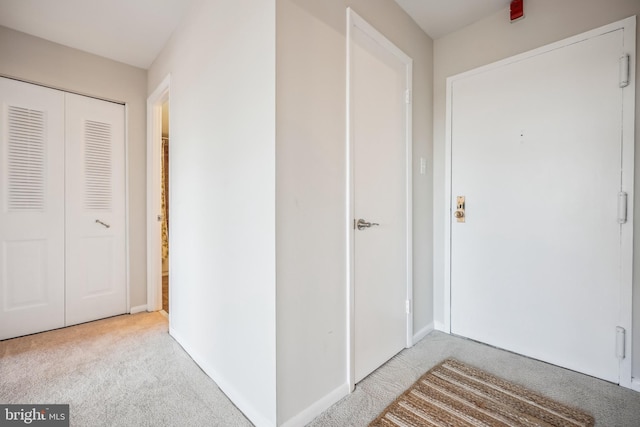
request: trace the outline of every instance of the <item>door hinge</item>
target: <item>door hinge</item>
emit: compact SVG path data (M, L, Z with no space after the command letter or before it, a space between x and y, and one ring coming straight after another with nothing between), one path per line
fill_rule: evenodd
M624 359L626 355L625 354L625 339L626 333L625 329L619 326L617 327L616 328L616 357L620 359Z
M412 94L411 90L407 89L405 92L405 103L407 104L411 104L412 100Z
M410 300L406 300L406 314L411 314L411 302Z
M627 222L627 193L625 192L619 192L618 195L618 222L619 224L623 224Z
M619 58L619 85L621 89L629 85L630 81L630 57L627 53Z

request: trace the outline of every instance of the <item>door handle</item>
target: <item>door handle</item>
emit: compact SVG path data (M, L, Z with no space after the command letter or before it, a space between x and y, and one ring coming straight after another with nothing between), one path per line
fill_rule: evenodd
M457 220L457 222L462 223L466 222L465 221L465 196L458 196L456 200L456 209L454 212L454 216Z
M110 225L98 219L96 219L95 222L96 223L101 225L105 227L106 228L110 228Z
M368 222L363 219L358 219L356 225L356 226L358 230L362 230L366 228L369 228L373 226L379 226L379 224L377 223Z

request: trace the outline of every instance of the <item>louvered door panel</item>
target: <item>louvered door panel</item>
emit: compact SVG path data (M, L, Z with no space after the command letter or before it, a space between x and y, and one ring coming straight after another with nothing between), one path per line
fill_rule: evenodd
M102 211L107 212L112 209L112 152L111 147L113 139L112 140L111 124L89 120L85 120L84 133L85 154L84 159L85 181L85 192L84 199L85 209L98 212Z
M67 136L66 159L67 218L66 249L66 325L89 321L126 312L125 230L124 133L124 106L75 95L66 94L66 126Z
M0 340L64 326L64 96L62 92L0 77L0 101L1 105L0 136Z
M13 212L45 212L45 190L46 132L46 113L42 111L10 105L7 109L7 126L8 130L7 141L8 201L8 211Z

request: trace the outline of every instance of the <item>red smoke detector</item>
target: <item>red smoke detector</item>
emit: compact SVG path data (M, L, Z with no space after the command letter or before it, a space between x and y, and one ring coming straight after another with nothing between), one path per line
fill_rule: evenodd
M510 16L511 22L524 18L523 0L512 0L510 6Z

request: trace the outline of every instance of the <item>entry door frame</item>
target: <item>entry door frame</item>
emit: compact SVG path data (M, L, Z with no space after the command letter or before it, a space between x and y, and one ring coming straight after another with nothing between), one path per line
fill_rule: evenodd
M347 275L346 279L347 287L347 376L351 391L355 390L355 244L355 232L353 223L355 216L354 154L353 127L351 120L352 79L351 70L352 54L351 56L352 30L356 28L366 34L405 64L406 91L405 116L405 135L406 159L405 163L406 215L406 252L407 256L406 265L406 298L409 303L406 318L406 348L411 347L413 343L413 317L412 300L413 288L412 265L413 254L412 231L412 76L413 60L348 6L347 11L346 64L346 175L346 213L345 224L347 240Z
M621 226L621 246L622 250L621 269L621 280L620 325L626 329L625 351L627 356L620 361L620 385L627 388L632 388L632 296L633 252L634 184L635 107L636 43L636 16L627 18L563 40L468 71L447 78L446 85L445 181L444 261L443 306L444 319L443 332L451 334L451 225L453 210L452 177L452 131L453 85L456 81L555 50L620 29L624 30L624 52L629 55L629 84L622 91L623 113L621 176L621 191L627 192L627 222Z
M150 96L147 101L147 229L147 312L162 310L162 267L161 232L160 223L157 218L161 211L161 187L162 173L161 169L162 131L162 106L164 102L170 102L170 75L167 75ZM171 268L168 272L171 276Z

